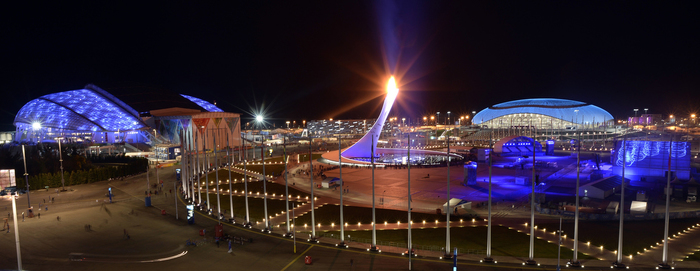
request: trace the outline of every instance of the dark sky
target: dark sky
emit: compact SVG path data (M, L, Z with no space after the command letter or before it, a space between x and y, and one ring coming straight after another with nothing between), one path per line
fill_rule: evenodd
M95 1L72 5L59 2L4 5L0 14L0 88L3 94L0 104L0 131L13 130L13 117L25 103L44 94L77 89L91 82L103 88L148 85L213 101L226 111L243 113L247 118L255 108L267 108L266 115L280 125L287 120L334 118L373 118L377 115L388 75L393 71L398 75L401 92L394 108L395 116L414 118L439 111L458 115L509 100L543 97L569 99L592 103L607 110L617 118L633 115L632 108L649 108L650 113L687 115L700 109L699 9L694 1L472 1L228 1L224 4L203 4L198 1L141 1L129 3Z

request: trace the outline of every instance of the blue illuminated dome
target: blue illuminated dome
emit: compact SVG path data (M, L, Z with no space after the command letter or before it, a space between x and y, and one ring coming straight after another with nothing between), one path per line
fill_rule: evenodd
M473 123L494 127L531 126L546 128L562 128L585 125L600 125L604 123L613 121L613 116L608 112L597 106L582 102L570 100L549 98L539 98L535 99L525 99L501 103L482 110L473 117Z
M23 106L15 117L14 124L19 127L25 125L31 126L35 123L39 123L42 128L55 128L63 130L80 131L103 131L134 130L146 127L136 111L117 98L103 90L93 85L89 85L82 89L62 92L45 95L31 101Z
M75 142L82 141L100 143L128 142L132 143L172 141L175 131L183 126L179 121L171 121L172 116L181 116L181 119L192 119L194 114L205 113L224 113L221 118L229 117L230 113L225 112L213 104L198 98L182 94L177 94L161 89L138 86L123 88L116 91L118 97L94 85L90 84L81 89L66 91L45 95L30 101L21 108L15 117L14 124L16 126L15 141L28 142L52 141L59 138ZM164 132L170 133L167 140L162 138ZM159 135L162 139L156 139Z

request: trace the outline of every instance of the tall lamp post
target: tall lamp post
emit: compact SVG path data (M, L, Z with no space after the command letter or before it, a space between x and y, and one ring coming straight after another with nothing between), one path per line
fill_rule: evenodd
M450 215L452 211L450 204L451 197L450 190L450 164L451 160L450 151L450 146L449 135L446 131L445 136L446 134L447 156L447 193L446 226L446 243L445 250L444 254L446 259L451 259L450 248ZM448 112L448 120L449 118L450 110Z
M374 150L374 135L372 135L372 140L370 156L371 156L371 161L372 175L371 173L372 181L372 240L371 247L367 250L374 251L378 251L378 248L376 246L376 221L375 198L375 182L374 173L375 169L374 158L375 155Z
M529 254L529 258L526 262L526 264L531 265L535 265L535 264L539 265L534 259L534 238L535 234L534 230L535 226L534 220L535 202L535 193L536 173L535 168L536 162L535 158L536 150L535 151L536 142L534 138L532 140L533 160L532 173L532 177L531 184L532 182L531 208L530 241Z
M16 246L17 260L18 270L23 270L22 265L21 254L19 234L18 223L17 213L16 200L16 194L10 194L12 206L13 214L14 233L15 233Z
M672 267L668 263L668 246L669 218L670 198L671 194L670 190L671 176L671 163L672 155L673 147L672 149L673 141L672 135L669 144L669 148L667 182L665 197L666 196L665 218L664 223L665 223L664 234L663 246L662 257L662 262L658 266L664 269L669 269Z
M574 239L573 259L571 265L575 267L579 267L580 263L578 260L578 238L579 216L579 206L580 196L579 192L580 186L580 162L581 136L582 132L578 131L577 148L577 153L576 176L576 199L575 204L576 204L575 208Z
M446 122L447 125L451 125L451 119L450 117L451 111L449 111L447 112L448 116Z
M492 166L493 144L493 130L494 129L490 128L489 139L489 156L488 160L489 180L488 208L487 234L487 245L486 258L482 261L486 262L491 263L491 262L496 263L492 257L491 251L492 249L492 188Z
M408 248L409 266L409 270L413 269L412 268L412 264L411 259L413 255L412 242L412 228L411 211L411 181L410 176L411 164L410 160L411 138L411 134L409 130L407 141L407 152L408 182L407 202L408 216L408 243L407 250Z
M265 159L265 137L263 134L262 136L261 155L262 159L263 169L262 175L264 198L264 220L265 226L263 230L265 232L270 232L270 225L269 221L270 219L268 216L267 199L266 184ZM262 115L258 115L256 118L256 122L260 125L262 125L264 119ZM261 131L262 133L262 126Z
M26 185L26 193L28 201L28 208L31 208L30 198L29 193L29 189L28 176L26 158L25 151L25 147L26 146L22 145L22 153L23 157L24 169L25 173L24 173Z
M290 223L289 208L288 175L288 159L289 159L286 153L286 135L284 135L283 140L283 156L285 167L284 171L285 185L285 203L286 225L287 232L285 236L289 237L296 238L291 232Z
M341 186L340 199L340 232L341 242L337 245L343 248L348 248L345 242L344 227L345 227L344 222L344 215L343 210L344 212L343 197L344 183L342 177L342 150L341 137L342 136L338 135L338 147L339 155L338 153L339 161L339 177ZM340 121L338 121L340 127Z
M639 122L637 120L637 112L640 110L636 108L634 109L633 109L635 113L635 118L633 120L633 125L634 123L638 124Z
M313 184L313 175L312 152L312 145L311 147L312 139L310 135L309 136L309 169L310 185L311 197L310 195L311 204L312 236L308 240L309 242L313 242L318 243L317 236L316 238L315 211L314 189Z
M626 266L622 262L623 235L624 223L624 210L625 202L624 204L625 192L624 190L625 186L625 175L627 150L626 145L627 145L626 138L626 134L623 137L623 158L621 186L621 196L619 212L619 223L618 244L618 248L616 258L616 262L613 263L613 267L620 268L625 268Z
M58 138L59 154L59 158L61 174L62 187L62 191L66 191L65 186L65 182L62 162L63 162L62 156L62 152L61 143L62 138Z

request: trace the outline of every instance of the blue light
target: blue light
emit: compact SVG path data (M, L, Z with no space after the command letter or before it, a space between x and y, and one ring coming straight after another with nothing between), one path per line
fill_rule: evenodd
M223 110L212 104L208 102L198 98L183 94L179 94L183 97L195 103L209 112L224 112Z
M146 127L141 121L136 111L108 93L92 85L88 85L86 89L82 89L56 93L45 95L31 101L23 106L17 114L14 121L15 125L21 123L32 124L40 121L42 128L57 128L78 131L103 131L134 130Z
M669 142L665 141L626 141L626 154L623 149L625 147L621 144L617 151L617 154L615 164L621 167L624 160L627 166L631 166L646 159L648 157L654 157L664 153L666 157L669 149ZM687 156L689 147L688 142L674 142L671 146L671 158L682 158Z
M526 99L506 102L495 105L485 109L476 114L472 119L475 124L480 124L504 116L514 114L534 114L548 116L554 118L576 123L590 123L608 121L613 120L613 116L602 108L582 102L570 100L549 98L540 98L538 99Z

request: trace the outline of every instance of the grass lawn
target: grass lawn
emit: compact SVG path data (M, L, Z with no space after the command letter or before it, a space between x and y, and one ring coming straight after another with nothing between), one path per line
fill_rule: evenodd
M263 199L250 197L248 198L251 221L262 221L264 214L264 206ZM268 207L268 215L274 216L285 211L285 201L277 199L268 199L267 203ZM238 217L245 217L245 196L233 196L234 214ZM230 206L229 195L220 195L221 209L227 217L231 214L229 213ZM216 194L209 194L211 202L211 207L216 213L217 205ZM206 200L206 194L202 194L203 200ZM290 209L292 205L292 202L290 202Z
M220 182L221 180L223 185L229 178L229 173L228 169L221 169L218 172ZM237 180L239 181L243 180L244 175L240 173L233 171L231 171L231 177L233 180ZM216 172L211 172L207 174L210 182L210 185L216 181ZM204 177L200 177L202 182L202 183L206 180L206 176L202 176ZM249 176L249 181L250 179L250 174Z
M644 248L649 248L657 243L662 243L664 231L664 220L646 220L644 221L625 221L623 235L623 254L626 256L631 255L635 255L639 252L643 252ZM580 245L586 246L586 242L590 241L592 246L602 246L610 250L616 250L618 245L619 221L579 221L579 237ZM700 222L700 219L674 219L669 222L669 238L691 226ZM573 220L565 222L562 226L562 230L571 238L573 238L574 226ZM538 229L545 228L550 232L559 229L559 223L537 223Z
M687 256L686 257L683 261L700 261L700 252L696 252Z
M285 195L285 185L269 182L268 182L266 186L267 191L268 195ZM254 194L258 193L263 194L263 181L253 180L249 179L248 186L248 191ZM234 192L234 196L238 194L242 196L242 191L245 191L245 186L244 182L240 181L235 181L231 184L231 188ZM294 186L289 185L289 195L295 197L299 196L303 199L311 194L304 192L294 189ZM227 193L229 188L229 184L221 180L220 189L223 189L224 193ZM210 179L209 189L215 189L215 181ZM204 180L202 180L202 186L203 190L206 186L204 184Z
M284 170L285 166L284 164L266 164L265 167L265 174L268 175L278 176L281 175ZM261 165L253 165L249 164L246 169L255 172L259 174L262 174L263 170L263 166Z
M351 224L356 224L359 222L363 224L368 224L372 222L371 209L366 207L344 206L344 222ZM325 205L315 210L315 220L316 224L329 225L332 223L339 224L340 205ZM383 224L384 222L393 223L400 221L403 223L407 223L407 212L387 209L381 209L377 208L376 211L377 224ZM425 220L429 226L431 221L434 225L435 220L445 221L446 216L442 215L412 212L412 219L415 224ZM305 223L311 223L311 213L309 212L296 219L297 224L302 225ZM451 221L459 221L460 217L451 216ZM465 221L471 220L465 218Z
M527 234L518 232L501 226L494 226L492 229L492 255L497 256L505 256L522 257L527 258L529 253L529 237ZM486 244L487 227L482 226L478 227L465 227L453 226L450 231L451 239L451 246L457 247L459 251L474 250L483 250L485 254ZM429 229L412 229L412 236L413 242L416 248L435 247L439 249L445 246L446 228ZM407 230L377 230L377 241L391 242L405 245L407 242ZM557 258L557 245L540 239L535 239L535 258ZM371 231L346 231L346 235L351 235L352 240L356 240L360 239L371 240ZM573 251L567 248L562 248L562 259L572 258ZM593 259L595 258L580 253L579 258L584 259ZM339 231L328 231L327 233L339 236Z
M308 162L308 153L304 153L306 154L300 154L299 157L300 162ZM313 153L312 156L312 160L314 160L318 159L322 157L322 154Z

